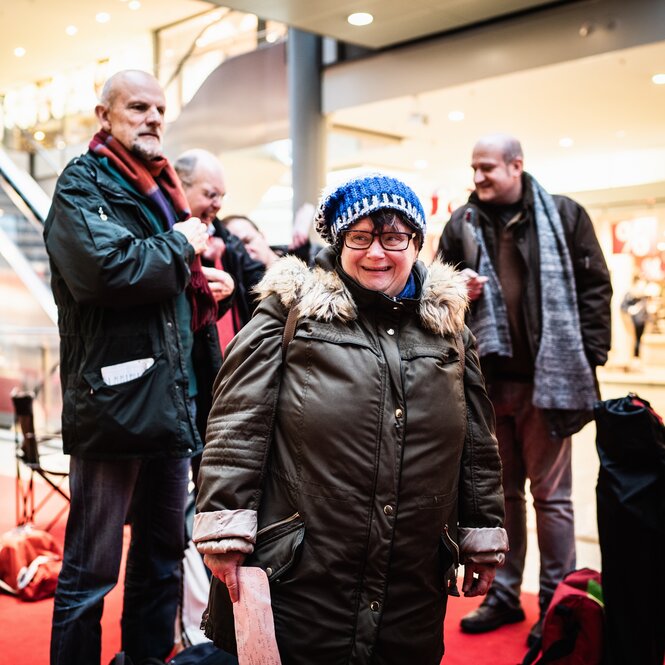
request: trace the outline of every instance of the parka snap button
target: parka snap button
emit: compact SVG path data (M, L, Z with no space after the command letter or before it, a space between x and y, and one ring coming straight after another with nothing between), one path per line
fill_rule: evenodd
M392 516L394 514L394 510L393 506L389 505L385 505L383 509L384 514L388 516Z
M395 332L394 329L391 328L387 330L387 333L390 335L394 335Z
M170 322L167 322L167 327L172 328L173 325L172 322L168 321Z
M395 410L395 416L396 418L400 418L403 416L403 412L402 409L399 408Z
M274 572L272 568L271 567L267 567L265 570L267 576L270 577L273 573Z
M372 601L369 606L371 611L376 612L378 612L380 609L380 603L377 601Z

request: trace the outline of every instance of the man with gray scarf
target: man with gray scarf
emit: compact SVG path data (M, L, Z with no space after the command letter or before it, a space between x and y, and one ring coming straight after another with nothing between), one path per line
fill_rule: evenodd
M572 500L571 435L592 419L593 402L599 398L594 368L605 363L610 345L610 303L612 292L608 270L588 213L578 204L565 196L551 196L524 170L521 144L512 136L492 135L479 139L471 155L475 189L467 203L454 212L443 232L439 248L441 258L464 269L471 305L468 322L477 339L482 368L496 415L497 436L503 465L506 519L510 550L487 597L479 607L461 620L463 632L479 633L524 620L520 594L527 545L525 483L528 477L535 510L540 559L540 619L531 629L528 640L530 646L542 633L542 620L558 582L575 566L574 522Z

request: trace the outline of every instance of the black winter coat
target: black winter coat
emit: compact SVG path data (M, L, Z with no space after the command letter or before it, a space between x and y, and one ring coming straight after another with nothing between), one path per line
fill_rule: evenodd
M143 457L189 457L203 447L187 400L188 382L176 317L175 300L189 282L194 249L180 232L156 233L144 209L152 205L146 197L125 189L102 168L97 158L89 153L71 161L58 180L52 206L45 223L44 236L52 271L52 287L58 310L60 338L60 371L63 396L62 432L65 452L85 458L108 459ZM146 358L155 361L140 377L114 385L106 385L101 372L104 367Z
M609 272L591 221L584 208L569 197L554 195L553 199L560 216L573 267L582 338L585 352L592 370L606 363L611 343L611 321L610 306L612 290ZM542 320L541 313L541 289L548 286L540 284L540 263L537 230L534 221L532 190L526 173L523 179L523 214L514 232L517 248L523 259L527 274L522 305L532 357L536 357L540 342ZM466 240L469 236L464 217L470 206L477 211L490 260L496 265L497 240L494 225L485 212L475 193L472 193L467 204L457 209L443 230L439 246L439 258L461 268L476 269L477 252ZM594 416L591 411L547 411L553 436L563 436L577 431ZM494 378L492 356L482 358L482 366L487 382L491 383Z
M265 265L249 256L242 241L227 230L219 220L215 220L213 224L215 229L215 236L219 237L224 241L226 248L221 260L223 269L233 277L235 284L234 292L229 299L229 307L233 302L236 307L239 319L237 330L234 322L234 329L236 333L249 321L257 305L257 300L252 290L262 278L265 272ZM202 259L205 264L212 265L210 261Z

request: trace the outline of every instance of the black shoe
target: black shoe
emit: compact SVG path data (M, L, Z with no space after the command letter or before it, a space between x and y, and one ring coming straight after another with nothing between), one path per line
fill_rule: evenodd
M530 648L535 645L537 641L542 639L543 624L544 618L544 614L541 614L539 619L532 627L527 637L526 645Z
M109 665L132 665L131 659L123 652L118 652L115 656L110 662Z
M488 632L497 629L503 625L515 623L525 620L525 614L521 607L515 608L511 607L493 595L487 597L478 608L467 615L462 619L460 624L463 632L472 634Z

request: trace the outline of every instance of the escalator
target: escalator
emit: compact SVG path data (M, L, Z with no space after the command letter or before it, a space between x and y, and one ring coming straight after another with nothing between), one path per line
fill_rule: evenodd
M10 397L11 389L16 388L35 392L36 418L40 420L39 425L52 430L59 426L60 410L60 393L57 374L58 345L57 312L50 287L50 275L48 259L42 238L43 224L50 205L50 198L27 173L16 166L6 153L0 148L0 303L0 427L9 427L13 421L13 409Z

